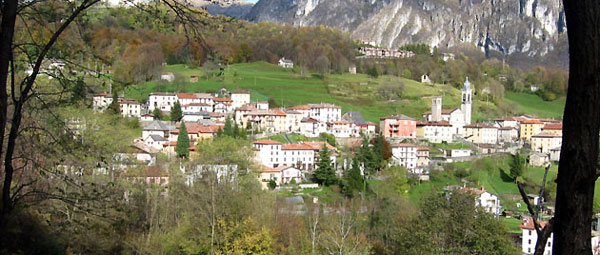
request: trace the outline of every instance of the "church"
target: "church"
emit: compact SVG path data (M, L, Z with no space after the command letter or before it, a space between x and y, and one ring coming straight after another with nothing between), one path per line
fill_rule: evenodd
M437 122L442 121L446 121L452 126L454 134L463 134L463 126L471 124L472 104L472 89L469 81L467 77L463 87L461 91L461 108L443 109L442 106L442 97L432 97L432 107L431 111L425 112L422 116L425 121Z

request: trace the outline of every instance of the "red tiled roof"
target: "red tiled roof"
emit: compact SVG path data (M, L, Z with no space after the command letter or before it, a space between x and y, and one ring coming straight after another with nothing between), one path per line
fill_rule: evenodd
M418 148L417 146L417 151L428 151L431 150L427 147L423 147L419 146Z
M310 110L310 107L307 105L298 105L293 107L289 108L292 110Z
M263 165L262 167L261 165L262 170L261 168L262 172L273 173L277 173L281 171L270 167L268 167Z
M211 106L211 105L204 103L191 103L189 104L183 105L183 107L196 106Z
M529 218L526 218L519 226L520 228L524 229L535 230L534 223L533 219ZM542 229L543 228L547 225L548 222L544 221L538 221L538 223Z
M422 121L417 123L417 126L453 126L447 121Z
M234 101L230 98L213 98L213 101L218 102L232 102Z
M522 119L521 124L543 124L543 122L537 119L531 119L529 120L523 120Z
M309 145L305 144L283 144L282 146L282 150L313 150L313 147Z
M179 99L196 99L198 98L195 94L191 93L178 93L177 96Z
M545 130L562 130L563 126L563 124L561 123L548 123L547 125L546 123L542 129Z
M548 137L546 138L562 137L561 135L551 133L547 132L542 132L532 136L532 138L536 137L539 138L543 138Z
M282 145L282 143L272 140L258 140L253 142L255 144L259 144L276 145Z
M476 124L465 125L464 128L492 128L496 129L496 127L483 123L474 123Z

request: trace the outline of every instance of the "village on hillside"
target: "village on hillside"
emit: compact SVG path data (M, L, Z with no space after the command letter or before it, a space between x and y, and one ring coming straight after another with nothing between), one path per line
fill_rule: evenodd
M318 102L290 107L272 108L267 101L251 101L251 93L243 90L229 91L223 89L218 93L188 93L154 92L148 95L147 104L142 104L132 99L118 98L121 116L129 118L138 118L143 127L140 137L132 142L137 151L135 157L151 166L159 152L174 157L181 125L185 126L191 145L188 149L193 156L198 141L212 138L224 130L227 120L252 134L254 153L253 161L261 165L261 172L257 175L263 188L285 189L288 184L300 184L300 188L315 188L319 185L311 182L311 177L318 168L319 156L324 149L328 151L329 161L340 177L351 163L338 160L338 148L324 141L309 141L291 142L287 135L300 135L307 138L316 138L326 134L333 136L338 142L351 146L360 146L361 138L382 135L390 143L392 150L391 165L403 166L410 175L421 181L429 181L431 171L441 171L443 163L470 161L497 154L507 153L514 154L525 148L528 152L527 160L530 165L545 167L559 160L562 137L562 121L553 119L541 118L532 115L510 116L472 123L472 105L473 89L467 77L461 89L460 106L446 109L442 107L442 97L431 97L431 110L423 113L420 119L409 117L400 112L389 116L381 116L379 123L365 121L361 113L356 111L343 112L342 107L330 103ZM497 194L493 194L484 187L472 188L464 186L446 186L446 193L458 190L475 194L477 204L487 212L497 216L507 215ZM529 217L524 217L521 226L522 251L526 254L531 254L537 237ZM183 170L191 183L193 176L204 170L219 171L242 171L235 166L210 166L202 165L193 169ZM93 95L93 109L98 112L105 110L114 100L109 93ZM176 109L182 113L179 121L160 121L152 113L166 114ZM147 182L168 185L168 174L159 172L147 177ZM464 147L443 149L441 154L430 154L431 145L459 143ZM530 198L537 204L544 201L536 194L529 194ZM287 69L292 62L282 59L279 65ZM276 135L282 135L286 142L268 139ZM598 246L598 235L593 235L594 248ZM552 215L552 210L547 210L548 217ZM552 238L547 241L550 250Z

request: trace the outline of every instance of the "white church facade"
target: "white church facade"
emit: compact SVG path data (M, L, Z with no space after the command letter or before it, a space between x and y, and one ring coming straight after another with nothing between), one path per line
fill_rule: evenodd
M442 97L432 97L432 110L423 114L422 116L423 120L432 122L447 121L452 126L454 134L462 135L464 133L463 126L471 124L472 104L472 89L467 77L463 87L461 90L461 108L443 109L442 106Z

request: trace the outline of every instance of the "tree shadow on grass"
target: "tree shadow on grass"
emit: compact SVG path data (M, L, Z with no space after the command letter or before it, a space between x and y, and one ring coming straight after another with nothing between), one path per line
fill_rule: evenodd
M500 168L498 168L499 174L500 172L500 176L502 180L502 181L507 182L514 182L514 179L510 176L508 175L504 169Z

